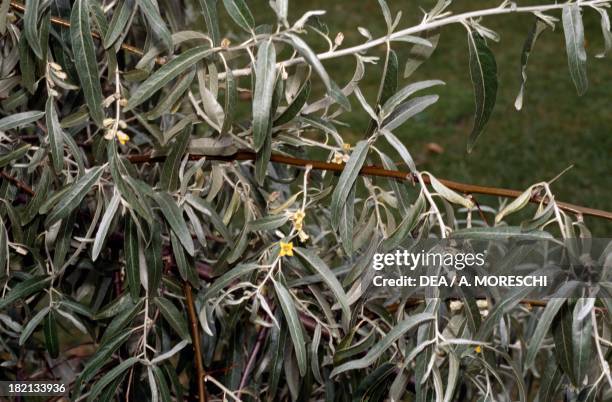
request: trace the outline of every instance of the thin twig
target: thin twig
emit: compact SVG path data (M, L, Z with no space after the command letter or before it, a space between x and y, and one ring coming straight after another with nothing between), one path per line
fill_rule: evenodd
M196 315L191 285L186 281L184 284L184 290L188 312L188 316L190 322L193 345L195 356L195 362L197 374L198 392L198 397L200 402L206 402L207 398L205 386L205 378L206 374L203 366L201 350L200 339L197 316Z
M238 389L241 390L244 388L248 379L248 376L254 365L258 354L261 348L266 337L268 331L268 327L261 326L253 348L250 354L246 365L242 375Z
M31 196L34 196L35 194L31 187L30 187L26 184L18 179L8 174L4 171L0 171L0 177L12 183L19 189L25 193Z
M453 190L468 194L480 194L511 198L515 198L521 195L523 191L501 188L475 185L437 178L442 183ZM313 169L338 172L342 172L345 164L338 164L321 161L297 158L278 154L273 154L270 159L272 162L295 166L305 167L310 164ZM389 170L375 166L365 166L360 170L361 175L391 178L414 182L412 173L398 170ZM592 216L612 220L612 212L605 211L563 202L557 202L558 207L564 210L575 214ZM251 151L239 151L230 155L190 155L190 160L198 160L205 157L210 160L233 161L255 160L256 154ZM165 155L134 154L127 157L132 163L151 163L165 161ZM529 200L534 203L548 203L550 199L534 196ZM426 174L422 179L429 184L429 178Z

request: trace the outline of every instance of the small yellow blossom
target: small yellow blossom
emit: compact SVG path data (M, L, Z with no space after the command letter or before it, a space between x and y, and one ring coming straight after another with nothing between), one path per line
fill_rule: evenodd
M62 66L54 62L50 62L49 64L52 69L56 71L62 71Z
M291 218L294 224L295 229L299 232L303 229L303 221L305 217L305 212L302 210L298 210L293 214Z
M122 131L117 131L116 136L116 137L121 144L124 145L130 138L127 134Z
M338 164L342 164L344 160L342 154L338 152L336 152L335 151L334 156L332 160L332 163Z
M292 242L286 243L281 241L280 244L280 251L279 255L280 257L289 256L293 256L293 244Z
M350 151L351 148L351 144L349 143L343 143L342 147L344 151Z
M482 349L480 345L478 345L477 347L476 345L475 352L478 353L482 353Z
M305 232L302 230L301 229L298 233L298 236L300 240L300 242L304 243L305 242L309 239L309 235Z
M223 38L221 42L221 47L225 49L229 48L230 44L231 46L231 41L227 38Z

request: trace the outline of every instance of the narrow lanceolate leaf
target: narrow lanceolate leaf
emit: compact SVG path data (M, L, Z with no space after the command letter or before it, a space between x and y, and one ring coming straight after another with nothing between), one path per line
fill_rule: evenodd
M438 85L445 85L444 81L436 80L427 80L413 83L406 86L400 90L396 92L383 102L381 102L382 106L381 110L381 114L384 118L388 116L401 104L411 95L416 92L422 90Z
M91 359L89 359L85 365L83 370L79 376L77 381L79 384L86 383L106 364L113 354L129 337L131 333L126 331L125 333L121 334L105 344L101 344Z
M78 206L94 184L99 180L104 170L104 166L99 166L92 169L76 181L62 197L58 203L49 214L45 222L47 226L49 226L61 219L66 217Z
M343 312L346 316L348 321L350 318L350 311L348 298L342 286L336 277L324 261L318 256L308 249L296 247L295 250L322 279L327 285L333 293L341 307Z
M521 56L521 69L520 73L521 83L520 89L514 104L517 110L521 110L523 105L523 100L526 86L527 76L527 68L528 60L536 42L541 33L547 28L547 24L538 18L537 17L533 25L524 44Z
M135 302L138 298L140 293L140 273L139 250L139 241L138 230L134 218L128 215L125 220L124 245L125 270L129 289L131 297Z
M409 317L395 326L377 343L371 348L365 356L357 360L350 361L337 367L331 372L330 376L335 376L345 371L365 368L373 364L382 354L386 350L396 341L407 332L413 328L418 326L423 323L434 319L434 315L427 313L420 313Z
M407 165L411 172L416 172L416 166L413 159L405 145L390 131L383 129L381 131L387 140L393 147L398 153L406 165Z
M307 80L300 89L298 93L292 101L290 105L278 116L274 122L274 125L281 125L285 124L289 122L298 115L306 103L310 94L311 86L310 80Z
M14 128L23 126L36 121L43 117L46 113L42 111L35 111L24 112L10 115L0 119L0 131L5 131Z
M221 290L222 290L236 279L244 275L260 268L260 266L255 264L240 264L230 270L214 281L212 285L208 288L204 294L203 299L203 303L208 300L218 295Z
M173 46L172 41L171 34L160 14L157 4L152 0L138 0L138 4L140 9L144 14L153 32L162 42L166 49L172 49Z
M172 249L178 270L180 275L182 279L188 281L195 287L199 287L199 279L198 274L195 267L192 259L185 254L184 248L177 237L174 232L170 233Z
M433 54L438 44L440 35L438 29L428 30L422 34L422 38L426 39L431 45L419 44L414 45L409 52L408 59L404 71L404 78L408 78L419 66Z
M578 384L583 384L584 380L591 368L591 363L593 340L592 332L593 327L590 317L590 313L593 308L595 299L579 298L573 311L572 331L572 335L574 358L574 366L576 378Z
M155 299L155 303L158 307L163 317L183 340L191 340L188 327L184 317L182 313L176 308L172 302L164 298L159 297Z
M5 166L11 163L12 161L17 160L24 156L31 147L31 144L26 144L6 154L0 154L0 168Z
M452 203L464 206L466 208L470 209L474 207L473 201L468 198L461 195L447 187L434 177L435 176L429 175L431 184L435 191L442 197L448 201Z
M604 40L604 50L600 53L595 56L598 58L602 58L606 56L612 49L612 36L610 19L609 15L605 9L599 8L595 9L600 13L601 17L601 25L602 33Z
M38 291L44 288L48 283L51 279L51 277L43 275L27 279L14 286L0 301L0 310L2 310L19 299L25 298Z
M569 305L569 301L566 301L561 308L558 315L553 324L553 334L555 345L555 355L559 364L563 370L568 376L574 385L578 385L576 379L574 365L574 356L572 334L572 311Z
M398 127L417 114L421 112L439 100L439 95L428 95L411 99L399 105L382 124L384 129L391 131Z
M562 19L566 45L566 49L570 74L576 88L578 95L583 95L586 91L588 87L588 83L586 67L586 63L587 57L585 47L584 29L583 24L580 5L573 3L565 6L562 13Z
M484 38L477 31L470 31L468 34L470 77L473 85L475 100L475 108L474 125L468 141L467 150L471 152L478 138L481 134L492 113L495 105L498 85L497 76L497 65L493 54L487 46Z
M139 359L136 357L132 357L127 359L120 363L109 371L97 382L92 386L89 394L87 400L89 402L97 400L98 395L120 375L127 371L131 367L138 362Z
M0 279L4 276L6 272L5 269L7 265L8 261L9 250L8 239L8 233L4 222L0 219Z
M19 345L24 345L27 340L34 331L40 324L46 316L50 309L49 305L41 310L35 315L30 319L23 329L20 335L19 341Z
M566 300L562 298L551 298L548 302L538 321L538 323L532 337L530 338L525 359L525 367L528 368L532 365L538 352L540 351L540 347L554 319Z
M71 43L74 56L74 62L89 111L90 115L95 122L101 126L104 118L102 89L101 88L94 44L91 34L91 30L89 14L88 0L76 0L73 6L70 19L70 23Z
M155 200L159 206L162 213L173 231L177 236L186 251L189 255L193 256L195 252L195 247L188 228L183 216L182 210L178 206L170 194L163 192L154 194Z
M116 189L113 195L103 216L94 240L92 251L92 260L95 261L99 255L108 233L111 224L113 220L116 215L120 202L121 198L119 191Z
M133 93L128 101L127 110L130 110L144 102L160 89L165 86L171 81L201 60L210 55L212 52L209 46L199 46L190 49L184 52L164 65L140 85L137 90Z
M213 42L214 46L218 46L220 42L220 37L218 16L217 9L217 0L198 0L201 7L208 33Z
M183 130L176 140L171 146L170 151L163 165L160 181L160 187L165 190L169 191L173 191L177 189L179 185L179 170L182 158L188 146L191 132L191 124L188 124Z
M265 41L259 46L255 68L255 89L253 103L253 137L255 150L258 151L263 147L266 139L270 134L270 116L272 100L276 75L276 70L275 66L276 60L276 54L274 46L271 41Z
M308 370L307 362L306 345L300 320L292 297L284 285L274 280L274 286L278 299L280 305L287 324L294 348L300 374L303 378Z
M45 317L43 325L44 336L45 342L45 346L47 350L52 358L57 358L59 354L59 346L58 331L57 324L54 311L52 309Z
M46 103L46 123L48 131L48 135L53 163L54 170L58 175L61 171L63 166L63 155L64 133L63 129L61 128L54 104L54 97L49 96Z
M27 0L25 5L24 18L24 34L30 46L34 53L39 59L43 59L43 53L39 42L38 23L40 0Z
M128 23L131 16L135 9L135 0L123 0L115 7L112 18L105 36L104 35L103 44L106 49L110 48L123 33L125 28Z
M255 24L253 16L246 3L244 0L223 0L224 6L227 12L236 24L240 26L244 31L250 32L254 28Z
M350 102L337 86L330 78L327 72L314 52L299 36L292 34L286 34L292 44L300 54L312 67L320 77L324 84L330 97L349 112L351 109Z
M349 194L366 159L369 148L369 143L366 141L360 141L357 144L343 170L332 196L331 207L331 218L332 226L336 231L339 226L342 209Z
M161 225L156 220L151 226L149 243L146 245L145 254L147 266L148 288L149 295L153 295L157 294L157 289L159 288L162 278L163 267L162 254L162 248Z

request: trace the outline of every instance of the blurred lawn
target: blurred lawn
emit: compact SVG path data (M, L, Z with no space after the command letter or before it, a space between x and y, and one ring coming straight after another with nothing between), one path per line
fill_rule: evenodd
M520 55L526 35L534 19L527 14L490 17L483 21L485 25L497 31L501 37L500 43L489 43L498 62L499 88L496 107L486 130L469 156L466 152L466 140L471 130L474 103L468 68L468 53L465 30L460 24L443 28L439 45L431 59L426 62L408 79L399 78L401 86L413 81L428 79L442 79L447 86L435 88L441 99L428 110L395 131L420 163L419 168L428 170L440 177L477 184L522 189L537 181L549 180L572 164L573 168L554 184L553 189L560 200L612 211L612 117L611 108L612 76L610 59L597 59L593 56L603 48L599 16L594 10L586 10L584 14L589 60L589 90L582 98L577 95L569 76L562 27L558 25L556 31L547 30L539 39L529 61L527 90L522 111L517 113L513 105L519 86ZM375 37L384 34L384 22L377 0L342 0L333 2L313 0L308 2L290 2L290 21L296 21L306 10L320 9L329 11L320 20L329 27L331 39L341 30L346 36L342 48L366 41L357 31L358 26L367 27ZM368 117L352 96L353 111L341 117L350 127L342 129L346 139L360 139L368 125ZM422 17L419 5L428 10L435 1L388 2L393 12L402 11L403 15L400 28L417 24ZM342 86L353 74L354 63L350 56L325 63L332 77ZM368 100L374 103L383 59L378 65L366 64L366 76L360 85ZM455 13L498 5L499 1L461 0L452 4L450 9ZM265 1L251 3L257 23L269 22L274 18ZM593 219L587 221L600 237L612 233L612 223ZM402 74L409 48L408 44L396 42L394 48L398 54ZM445 150L440 154L427 153L427 144L434 142ZM325 50L325 44L310 33L307 39L310 43L320 44L318 51ZM384 56L382 47L374 53ZM519 5L535 4L520 0Z

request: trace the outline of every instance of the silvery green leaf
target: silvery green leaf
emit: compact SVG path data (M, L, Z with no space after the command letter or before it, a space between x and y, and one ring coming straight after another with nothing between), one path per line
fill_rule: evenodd
M201 7L208 33L210 37L213 42L214 46L218 46L220 42L219 23L218 19L217 6L217 0L199 0L200 7Z
M183 315L175 306L172 302L165 298L158 297L153 300L158 307L163 317L183 340L189 340L191 339L188 327L185 319Z
M95 401L98 395L120 375L122 374L138 362L140 360L136 357L130 357L119 364L110 370L99 380L92 386L88 395L87 401L90 402Z
M404 78L408 78L420 65L432 55L436 48L439 40L440 35L437 29L425 31L421 36L428 41L430 45L418 44L412 47L408 55L408 59L404 71Z
M227 242L231 245L233 241L231 234L228 229L223 220L214 208L206 199L190 194L186 195L186 201L196 209L206 215L210 219L212 223L215 228Z
M239 151L234 140L233 140L231 136L220 136L222 137L214 138L208 137L191 139L188 150L190 154L201 155L208 155L212 156L221 155L231 155Z
M592 362L593 332L592 322L590 318L590 313L594 306L595 298L579 298L576 303L573 313L572 328L572 337L574 356L574 367L578 384L583 384L590 370Z
M154 221L150 228L150 232L148 237L148 241L145 246L144 252L147 272L147 286L149 295L157 295L162 279L162 273L164 269L162 250L162 228L158 221Z
M154 33L162 42L167 49L172 50L173 45L172 41L171 34L160 14L159 9L155 0L137 0L138 2L139 8L144 14L148 22L151 29Z
M0 310L4 309L19 299L27 297L34 293L39 291L45 287L51 279L51 276L42 275L37 276L25 280L17 284L0 299Z
M224 274L220 277L216 279L206 291L203 297L202 303L204 303L211 298L215 297L220 291L230 284L236 279L244 275L260 268L260 266L256 264L245 263L241 263Z
M521 70L520 74L521 80L521 86L514 105L517 110L521 110L522 109L524 94L526 86L527 74L527 63L536 41L542 32L547 28L547 24L538 18L536 18L528 35L523 46L521 57Z
M24 156L32 146L30 144L26 144L6 154L0 154L0 167L8 166L12 161L17 160Z
M350 112L350 102L337 86L330 78L327 72L313 50L299 36L292 34L286 34L286 35L300 55L309 63L321 78L327 90L329 96L336 102L346 110Z
M25 2L24 21L23 26L25 37L34 53L39 59L43 59L43 54L39 40L38 24L39 16L40 0L28 0Z
M435 191L443 198L452 203L464 206L466 208L470 209L474 207L473 201L468 198L461 195L449 188L443 184L431 174L429 174L430 182Z
M103 99L96 57L96 53L94 43L91 35L91 31L88 0L76 0L73 6L70 18L70 23L71 43L74 56L75 65L88 108L90 115L97 125L101 126L104 118Z
M310 94L311 86L310 80L307 80L301 87L298 92L289 105L276 119L274 122L274 125L282 125L288 123L295 117L298 115L306 103Z
M270 116L276 76L276 52L272 41L265 41L259 45L255 66L255 87L253 103L253 131L254 147L257 152L262 148L267 138L270 136L271 122Z
M572 383L573 385L578 385L576 376L574 358L574 351L572 335L572 311L569 305L570 301L568 299L561 307L556 320L554 320L553 325L554 350L556 358L559 364Z
M383 104L381 110L381 114L383 117L387 117L403 102L411 95L416 92L425 89L438 85L445 85L444 81L436 80L427 80L425 81L421 81L409 84L389 97Z
M128 215L125 220L124 241L124 248L125 270L128 287L133 301L138 299L140 292L140 286L141 282L140 277L139 241L139 236L137 226L132 216Z
M294 348L300 374L301 377L305 376L308 369L307 364L307 359L306 344L301 323L293 300L291 295L286 287L277 281L273 281L277 297L287 324Z
M104 170L104 166L96 166L71 185L69 190L65 193L57 204L49 214L45 222L47 226L49 226L58 221L68 216L81 202L94 184L98 182L100 179Z
M212 50L207 46L199 46L190 49L180 54L164 65L139 86L129 99L126 110L130 110L144 102L160 89L167 85L171 81L201 60L212 54Z
M534 186L530 186L529 188L524 191L521 195L516 198L510 203L503 208L495 217L495 224L501 222L504 217L517 211L525 207L531 199L532 193Z
M379 6L380 6L387 26L390 31L391 28L393 23L391 15L391 12L388 5L385 0L378 0Z
M547 304L538 320L538 323L532 336L529 338L527 351L525 357L524 364L526 368L530 368L534 362L537 354L541 349L541 345L552 323L561 307L565 303L565 299L561 298L553 298L548 300Z
M5 270L7 265L9 253L9 246L8 233L4 221L0 220L0 274L0 278L4 276Z
M92 260L95 261L99 255L108 233L111 224L113 219L116 215L120 203L121 197L119 192L115 189L112 197L102 218L97 232L95 237L94 242L92 249Z
M33 316L23 328L20 335L19 340L19 346L24 345L27 340L33 332L40 324L50 310L50 306L46 306Z
M136 7L134 0L122 0L114 9L112 18L105 36L103 40L104 47L107 49L111 47L122 35Z
M182 211L170 194L163 192L154 193L154 198L171 228L178 238L188 254L192 256L195 254L195 247L188 228L184 219Z
M331 220L332 226L336 231L339 226L342 209L347 199L349 193L354 185L367 156L369 148L369 143L363 140L358 142L353 151L341 174L332 196L331 205Z
M82 324L81 320L74 315L68 312L59 309L55 309L57 310L54 310L57 314L63 317L72 323L73 326L78 329L81 333L86 334L88 333L87 329L83 323Z
M5 131L14 128L23 126L36 121L43 117L46 113L42 111L35 111L31 111L13 114L0 119L0 131Z
M61 171L64 163L63 156L64 132L60 125L57 113L56 112L54 104L54 98L50 96L47 100L46 105L46 124L48 131L48 136L50 145L54 170L58 175Z
M173 356L181 350L190 343L189 340L183 340L178 343L179 344L174 345L171 349L166 352L160 354L151 360L152 365L156 365L161 362Z
M58 358L59 354L59 343L57 323L54 310L50 310L44 318L43 322L43 326L44 344L47 351L52 358Z
M251 231L260 231L273 230L278 228L285 224L289 219L289 214L279 214L275 215L269 215L259 219L247 222L247 228Z
M560 367L554 359L550 359L543 373L541 383L538 392L538 402L552 402L557 400L557 391L564 380L564 377Z
M320 16L326 14L326 10L310 10L312 11L308 11L301 16L294 24L292 28L292 29L297 30L301 30L311 17L316 16Z
M439 95L428 95L411 99L399 105L382 123L384 129L391 131L398 127L412 117L421 112L439 100Z
M601 16L601 25L602 33L604 40L604 50L600 53L595 56L598 58L602 58L606 56L612 49L612 36L610 18L606 10L599 8L594 8L599 12Z
M171 146L170 151L163 165L160 180L160 186L163 190L174 191L179 187L179 173L181 161L188 146L191 134L191 125L189 124L184 127L182 132Z
M390 131L386 129L382 129L381 132L387 140L398 153L404 162L411 172L417 172L416 166L413 159L408 150L402 142Z
M187 281L193 285L191 286L198 287L199 285L199 279L197 271L191 258L185 254L184 248L177 237L173 231L170 234L171 239L171 243L172 249L178 270L180 275L182 279Z
M562 20L565 38L569 69L572 80L576 88L578 95L583 95L586 91L588 87L588 82L586 68L586 62L587 58L585 46L584 30L580 6L574 2L563 7L562 16Z
M252 14L244 0L223 0L224 5L226 10L235 23L247 32L251 32L255 25L254 19Z
M342 309L344 315L349 319L351 314L347 296L341 284L325 262L320 257L309 250L301 247L294 248L295 252L301 256L307 263L323 280L334 294Z
M152 110L146 114L146 118L150 120L156 119L169 112L179 101L181 97L190 87L195 75L195 71L193 68L178 79L172 88L168 92Z
M373 120L377 121L378 117L370 105L368 104L359 87L356 87L354 91L355 94L360 103L363 108Z
M363 369L373 364L382 354L386 350L402 336L411 329L418 326L423 323L434 319L434 315L427 313L421 313L410 316L396 325L377 343L371 348L370 348L365 356L359 359L348 362L334 368L334 369L329 375L333 377L339 374L350 370Z
M467 150L471 152L478 138L481 134L493 111L495 105L498 85L497 76L497 65L493 54L486 44L485 39L475 30L468 31L468 38L470 75L474 91L475 103L475 108L474 125L468 141Z
M550 233L538 230L526 232L519 226L500 226L498 227L486 227L462 229L452 232L450 237L460 239L488 239L490 240L514 238L537 239L554 239Z

